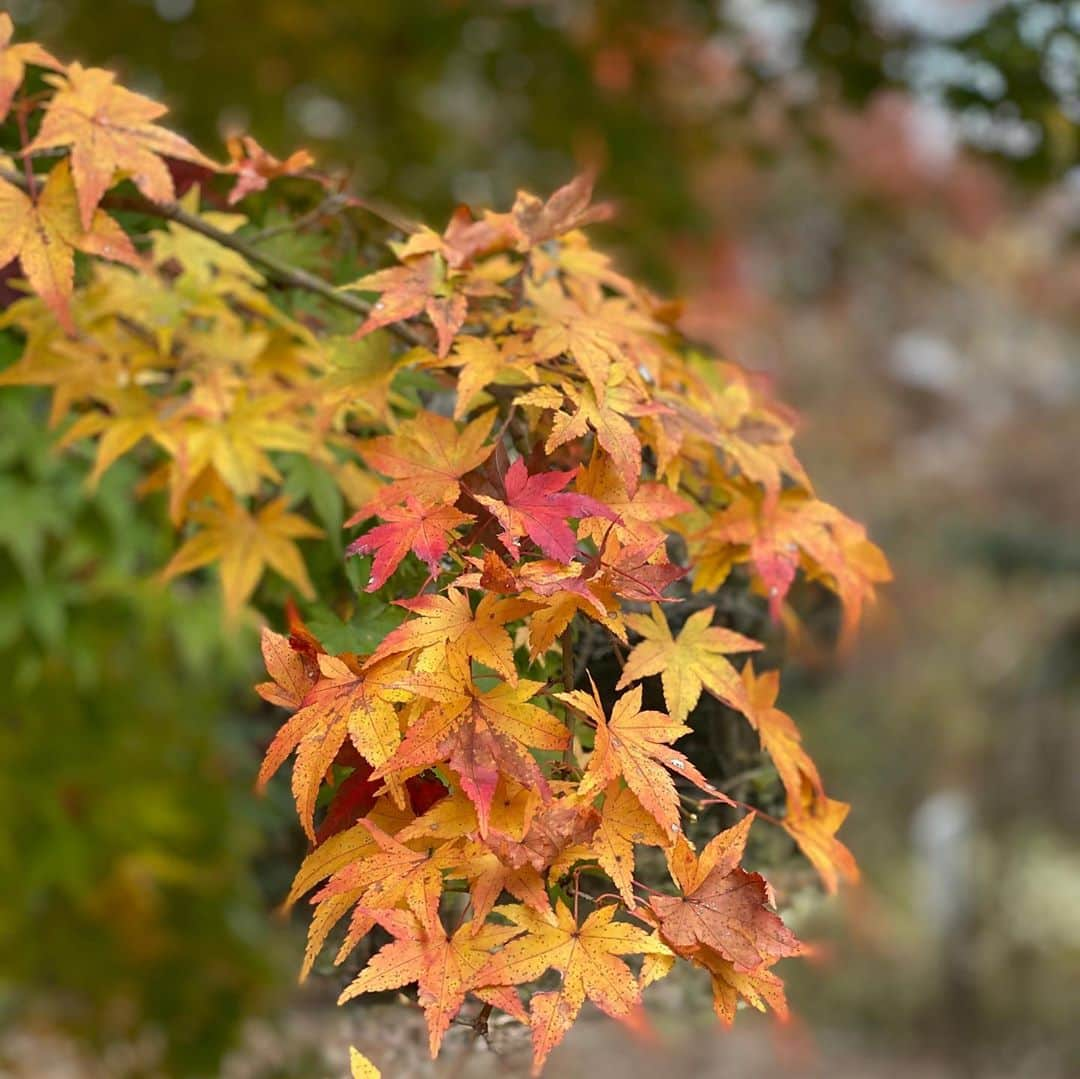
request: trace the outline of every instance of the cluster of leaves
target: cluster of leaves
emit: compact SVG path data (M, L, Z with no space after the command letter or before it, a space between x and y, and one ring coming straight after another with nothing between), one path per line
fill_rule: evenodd
M690 346L676 331L677 311L619 273L581 231L608 211L591 203L591 178L581 176L545 201L522 192L508 213L457 211L443 232L417 226L390 246L396 261L336 290L324 279L280 265L244 233L244 215L200 211L198 187L176 203L173 174L162 157L189 162L210 189L218 172L235 174L234 203L294 173L324 197L329 186L302 153L280 163L249 139L232 143L231 164L221 167L155 123L163 110L99 70L63 65L37 47L15 46L9 79L25 174L7 168L0 183L1 263L18 256L33 296L12 304L2 321L25 335L25 352L0 381L51 386L64 442L95 441L94 480L126 454L147 464L142 490L165 490L172 519L185 537L164 570L166 578L218 564L228 611L239 616L269 569L309 598L314 590L299 541L323 531L291 506L290 463L299 459L355 511L344 526L361 530L347 552L367 569L366 591L395 603L360 634L337 642L291 613L287 635L263 628L264 698L292 713L267 750L260 786L294 753L292 790L311 847L288 901L314 890L306 973L335 925L348 917L339 963L379 926L391 936L341 997L416 984L434 1055L469 994L531 1025L537 1070L589 999L610 1015L637 1023L641 991L683 959L711 975L717 1014L730 1023L738 1001L786 1012L776 962L803 949L775 911L767 881L741 865L754 810L696 852L682 829L687 805L736 804L675 747L704 691L745 716L774 762L788 799L781 826L813 862L830 891L858 870L836 835L848 806L830 799L791 719L777 708L778 675L727 658L760 650L760 643L715 623L707 595L738 569L778 621L796 622L787 595L799 574L838 595L845 644L888 568L860 525L817 498L793 450L791 420L757 379ZM601 633L623 665L613 692L598 691L583 643ZM654 847L671 872L664 891L637 881L634 851ZM15 98L27 62L48 68L45 92ZM139 249L103 206L140 209ZM658 675L665 710L645 707L644 690ZM75 252L92 256L84 281L74 288ZM666 611L692 611L675 634ZM327 228L318 211L304 225Z

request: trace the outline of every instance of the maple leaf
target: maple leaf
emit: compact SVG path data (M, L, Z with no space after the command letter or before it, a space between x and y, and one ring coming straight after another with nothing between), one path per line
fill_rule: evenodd
M460 860L450 871L452 877L461 877L468 882L472 905L472 917L475 923L481 923L492 910L504 891L532 909L545 913L551 909L545 882L537 869L530 865L509 866L492 850L482 842L471 842L463 848Z
M460 787L455 787L449 795L402 829L398 837L403 843L418 840L442 841L462 837L471 837L478 831L478 820L474 804ZM489 816L490 827L506 834L521 836L542 800L540 793L506 777L501 777L496 789Z
M550 967L562 972L562 985L557 991L534 994L531 1002L530 1023L533 1033L533 1075L538 1074L549 1053L562 1040L587 998L611 1017L625 1019L640 1000L640 987L630 968L619 956L634 954L669 954L669 950L657 937L638 926L613 920L618 909L611 905L595 909L579 927L569 908L560 899L552 915L541 915L527 907L514 905L497 907L496 912L509 919L522 935L511 941L480 970L479 979L495 984L514 985L538 979Z
M452 420L434 413L421 412L414 418L401 424L395 434L360 442L359 451L367 466L394 481L344 524L349 528L378 511L380 507L395 504L410 494L421 502L454 504L461 493L460 479L490 457L494 445L483 445L492 427L492 414L488 412L470 423L461 432Z
M626 640L612 590L603 580L587 576L586 566L580 562L565 564L548 559L522 564L512 570L490 549L485 552L482 560L470 559L483 568L479 574L462 574L457 581L460 586L520 595L536 606L528 624L530 654L534 658L546 651L567 626L579 610L605 625L621 642Z
M438 356L443 359L448 355L456 335L467 318L469 295L491 295L497 288L482 281L474 281L467 275L449 272L446 262L441 256L431 253L409 258L404 264L371 273L344 287L351 290L381 293L381 297L373 306L371 312L353 336L359 338L379 328L426 313L436 331Z
M231 163L223 170L237 175L237 180L226 200L231 207L248 195L266 189L270 180L285 176L296 176L315 164L315 160L307 150L297 150L282 161L275 157L267 151L250 135L229 137L225 142Z
M755 676L752 662L748 661L741 674L746 688L749 705L746 716L759 735L762 747L772 759L786 792L789 805L797 807L801 804L803 779L809 782L817 797L824 797L821 779L816 766L803 747L798 729L790 716L774 707L779 691L779 672L771 671Z
M386 523L376 526L350 544L346 551L348 555L362 553L375 554L366 591L372 592L382 587L410 550L427 565L432 578L438 576L441 559L449 549L449 536L455 528L474 519L449 505L424 505L411 495L406 495L404 507L387 506L379 510L379 515Z
M652 814L648 811L630 788L616 783L608 787L600 814L600 821L589 848L616 886L627 905L632 909L637 905L632 888L634 869L634 849L636 845L665 846L670 840Z
M12 45L11 41L14 34L14 24L9 14L0 11L0 123L6 119L15 93L22 83L27 64L60 71L65 67L42 47L36 43L30 42Z
M668 769L683 776L714 797L724 798L682 753L672 748L670 743L690 732L690 728L659 712L641 710L642 688L638 686L615 701L609 721L606 717L594 683L591 695L579 690L556 694L557 698L577 709L596 724L595 747L580 788L583 795L599 792L621 775L642 804L666 834L673 835L680 830L679 799Z
M753 499L740 495L695 538L693 547L704 567L695 574L695 588L714 587L727 569L710 573L709 565L718 545L744 544L751 562L768 595L772 616L778 620L783 602L800 567L837 593L844 605L841 646L849 644L861 618L864 605L874 597L874 585L891 580L891 572L882 552L867 539L865 529L829 504L817 500L802 490L784 491L773 504L761 506Z
M626 635L618 615L611 613L599 614L599 610L604 608L607 602L614 611L615 605L613 594L599 582L583 582L571 581L566 590L549 597L537 596L539 603L538 609L529 617L528 636L530 656L535 659L552 647L556 640L569 626L576 614L581 613L602 624L625 644Z
M415 675L405 683L415 692L435 701L408 730L399 751L377 771L376 778L401 769L425 767L444 760L460 777L462 787L475 806L481 837L487 834L492 802L500 775L510 776L548 796L549 788L529 749L562 750L570 738L565 727L548 712L527 702L543 687L541 683L520 678L516 686L502 684L482 692L471 681L464 684L450 672L428 675Z
M300 709L306 695L316 682L318 676L300 650L294 648L289 638L275 632L264 626L261 632L261 650L267 672L274 681L257 684L255 688L257 693L268 702L290 710Z
M220 386L204 384L196 387L183 407L177 410L170 428L154 436L172 455L177 467L176 488L172 496L173 503L184 499L189 488L207 467L212 467L235 494L246 496L256 494L261 478L281 483L281 476L266 451L278 450L317 456L312 432L290 415L289 401L284 395L264 394L253 398L244 389L233 393L223 392Z
M349 829L331 836L317 847L306 857L297 873L285 903L287 910L306 892L353 861L369 857L379 849L369 830L364 824L357 824ZM362 890L357 889L352 893L340 893L318 904L308 928L308 938L300 974L301 982L309 974L331 930L360 898ZM367 819L385 830L397 831L408 821L409 817L386 796L378 798Z
M351 1079L381 1079L381 1072L367 1057L354 1047L350 1046L350 1065Z
M519 319L524 325L535 327L529 345L530 356L539 363L565 354L572 357L588 381L597 401L603 403L612 370L625 364L622 336L616 324L602 314L588 312L562 289L556 281L549 281L540 286L528 285L525 292L531 306L522 309Z
M639 484L641 469L641 444L627 416L637 413L640 403L636 395L623 384L610 386L603 396L599 396L591 385L577 387L569 383L564 386L566 398L573 409L572 414L561 410L556 412L551 432L545 444L545 451L550 454L561 445L584 436L589 428L593 430L600 445L611 457L629 494L634 495Z
M653 896L647 902L658 920L661 938L680 954L692 954L699 946L706 946L733 964L738 972L756 971L784 957L800 954L801 945L776 914L769 909L771 894L767 883L759 874L747 872L739 866L753 815L748 815L739 824L715 836L696 859L683 839L669 859L674 877L684 892L681 897Z
M434 357L425 365L441 368L459 368L455 381L456 399L454 413L455 420L460 420L489 384L496 383L518 383L535 379L536 375L535 365L526 358L520 357L498 340L488 337L462 336L455 341L452 353L443 359Z
M614 212L614 207L606 202L590 206L596 173L589 169L559 188L545 201L525 191L518 191L510 214L518 239L518 251L527 251L572 230L583 228L590 224L610 219Z
M598 569L604 582L613 594L638 602L657 602L664 599L663 593L671 584L685 576L686 570L673 564L667 558L665 537L660 537L642 543L624 546L612 536L608 535L593 565L594 571Z
M321 783L346 738L350 738L365 760L378 767L391 758L401 742L399 721L395 705L409 700L410 694L398 686L402 672L400 663L392 659L359 674L342 659L323 655L319 657L320 681L304 696L303 705L278 732L268 748L257 779L257 787L261 790L293 750L298 753L293 772L292 787L301 822L310 839L315 840L313 819L315 804Z
M530 474L523 459L519 457L510 466L504 478L504 495L501 500L482 495L476 495L476 500L489 509L503 528L500 538L507 549L515 558L520 556L519 538L527 535L546 556L565 563L571 561L576 550L577 539L567 523L569 517L591 516L614 520L616 515L607 507L588 496L563 490L577 474L577 469Z
M852 884L859 880L860 874L857 864L850 850L834 836L848 816L851 807L846 803L827 798L816 791L808 778L804 776L800 793L797 799L789 802L788 814L781 822L785 830L790 834L806 857L817 870L828 892L835 894L840 878Z
M30 285L69 332L75 333L70 308L74 277L74 251L79 251L139 266L140 260L129 239L117 223L101 211L91 214L85 227L80 221L69 163L65 160L54 165L35 201L8 181L0 180L0 270L17 257Z
M71 146L71 167L78 196L79 213L84 228L89 232L95 209L120 170L130 175L138 189L154 203L172 202L176 194L170 171L159 154L188 161L216 171L218 167L182 137L152 122L168 111L164 106L116 84L114 72L73 63L66 70L66 76L53 77L58 88L50 101L38 133L25 152Z
M312 898L312 903L321 904L340 895L348 895L359 903L356 919L339 954L339 962L348 953L357 940L368 932L378 911L392 909L404 898L418 899L435 914L442 891L442 873L456 858L452 847L444 846L433 852L412 849L386 833L369 819L361 819L357 824L370 833L378 850L361 859L354 860L335 872L328 882Z
M444 596L430 594L396 603L417 616L393 630L384 638L368 662L372 664L391 654L417 655L416 670L435 672L446 665L467 675L469 660L475 660L497 672L513 685L518 677L513 655L513 643L504 625L534 609L534 603L518 599L500 599L492 595L483 595L474 614L465 591L451 587Z
M268 565L293 585L307 598L313 598L314 590L295 540L322 537L323 531L302 517L286 511L287 502L283 497L267 503L252 515L235 500L194 510L189 518L202 527L178 549L161 573L164 581L220 560L226 612L235 617L254 590Z
M418 1001L424 1010L429 1032L429 1046L432 1057L436 1056L446 1031L470 991L486 996L512 1015L525 1017L515 993L498 989L484 993L491 983L478 976L490 959L492 951L522 932L518 926L480 925L468 921L449 936L440 922L427 911L382 911L377 921L395 938L375 955L357 977L339 996L339 1005L364 993L400 988L416 981L418 988Z
M300 897L351 863L368 858L379 849L368 823L374 824L387 834L400 833L413 822L412 813L397 806L389 796L384 795L377 798L366 818L368 824L359 823L328 838L305 857L293 881L284 905L286 909L291 908Z
M588 467L580 472L576 481L577 490L608 507L618 517L613 527L603 519L583 518L578 527L579 537L591 537L599 547L610 532L626 546L643 546L665 540L666 532L657 523L692 510L691 503L663 483L644 483L639 485L633 497L628 494L626 485L611 455L595 452Z
M738 970L733 963L723 958L708 948L701 948L690 957L694 963L708 971L712 982L714 1011L724 1025L730 1027L734 1022L739 999L743 1000L752 1007L763 1013L769 1005L781 1021L786 1020L789 1013L783 982L771 969L763 968L748 972Z
M538 871L544 871L553 865L568 848L588 845L598 826L600 817L587 801L579 801L576 795L589 796L580 789L575 796L555 799L537 807L519 840L491 828L486 841L488 846L507 865L514 868L529 866Z
M710 625L714 611L712 606L696 612L687 619L677 637L673 637L667 621L660 607L653 603L651 616L629 615L626 620L629 627L645 638L629 655L616 688L621 689L633 682L652 675L661 674L664 696L672 720L682 723L696 705L703 688L731 707L745 712L749 706L744 685L737 671L723 656L727 653L761 650L761 644L733 631Z

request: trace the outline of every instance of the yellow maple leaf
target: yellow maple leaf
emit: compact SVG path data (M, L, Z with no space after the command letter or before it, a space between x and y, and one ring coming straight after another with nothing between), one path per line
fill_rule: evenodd
M350 1047L350 1061L351 1079L381 1079L381 1071L365 1056L354 1047Z
M63 65L40 45L33 42L29 42L12 45L11 40L14 33L14 24L9 14L3 11L0 15L0 121L6 119L15 93L23 81L26 65L31 64L59 71L63 69Z
M733 631L710 625L715 608L709 607L694 613L685 622L677 637L673 636L667 620L658 604L652 604L652 615L628 615L626 624L645 639L629 654L617 687L621 689L642 678L657 674L661 675L665 701L673 721L682 723L697 704L703 688L730 706L745 712L748 706L745 688L736 669L724 658L724 654L761 650L759 643Z
M483 596L473 613L466 591L450 587L445 596L430 594L398 603L416 616L395 629L383 640L368 662L372 664L391 654L414 655L416 670L433 671L448 665L465 676L473 659L494 670L512 684L516 684L518 675L514 662L512 641L505 627L506 623L519 618L533 610L536 604L517 598L503 599L490 594Z
M543 915L523 905L500 906L495 910L525 932L495 955L477 977L482 984L513 985L536 980L551 967L563 973L561 988L532 996L529 1021L533 1031L534 1075L538 1073L551 1050L562 1040L587 998L612 1017L625 1019L640 1000L640 985L621 956L632 954L671 954L658 937L635 925L614 920L618 907L611 905L594 910L580 926L567 906L560 899L553 914Z
M236 616L257 586L267 567L272 568L309 599L315 594L306 567L295 540L321 537L324 531L298 515L287 512L287 500L278 497L252 514L233 499L195 510L189 518L201 528L181 546L161 573L166 580L219 561L226 611L230 617Z
M128 238L118 224L100 210L90 214L84 227L80 220L69 164L65 159L54 166L35 200L9 182L0 179L0 270L18 256L30 287L39 295L69 332L75 332L70 310L74 278L74 254L75 250L137 265L140 261Z

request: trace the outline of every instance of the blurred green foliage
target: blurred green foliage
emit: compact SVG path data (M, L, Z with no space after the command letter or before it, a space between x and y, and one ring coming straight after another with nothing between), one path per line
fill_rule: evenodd
M255 674L256 638L250 628L223 627L216 589L164 590L150 575L167 555L170 538L167 524L133 499L134 469L119 463L92 494L85 489L86 462L52 450L44 394L8 389L0 398L0 667L5 687L0 709L0 812L7 824L0 836L0 954L0 1018L24 1017L39 1008L101 1042L152 1029L160 1039L169 1074L208 1073L233 1035L235 1024L259 1002L284 968L276 963L265 902L251 869L268 813L249 794L255 763L247 685ZM9 356L15 343L6 335L0 341Z

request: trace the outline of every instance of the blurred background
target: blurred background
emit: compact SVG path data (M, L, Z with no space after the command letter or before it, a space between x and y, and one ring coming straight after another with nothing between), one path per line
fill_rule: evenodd
M811 885L786 889L797 930L818 943L819 961L787 970L797 1021L781 1032L754 1013L723 1038L712 1031L701 985L657 985L659 1048L626 1050L604 1022L586 1023L551 1060L552 1075L584 1075L615 1062L629 1075L895 1075L1080 1075L1080 361L1080 168L1080 2L1021 0L409 0L20 0L3 3L22 32L64 56L119 69L129 84L169 103L175 124L213 153L227 130L249 129L275 154L301 146L350 171L354 189L439 224L456 203L506 206L519 186L546 193L589 164L620 214L598 232L626 268L685 300L686 331L769 377L803 417L799 449L822 495L868 525L897 574L856 652L842 660L805 648L792 656L780 703L796 716L833 795L855 804L843 836L864 866L865 886L829 902ZM0 1074L24 1077L222 1076L252 1078L342 1076L351 1041L395 1076L513 1074L514 1046L500 1064L462 1049L441 1072L425 1061L418 1017L391 1004L337 1011L330 978L295 988L304 926L272 917L302 852L283 782L263 801L250 793L257 760L276 721L250 693L257 655L253 630L223 629L214 588L164 591L146 578L170 550L166 523L132 502L133 476L118 465L88 498L83 458L51 453L36 394L0 394L0 668L5 672L0 747Z

